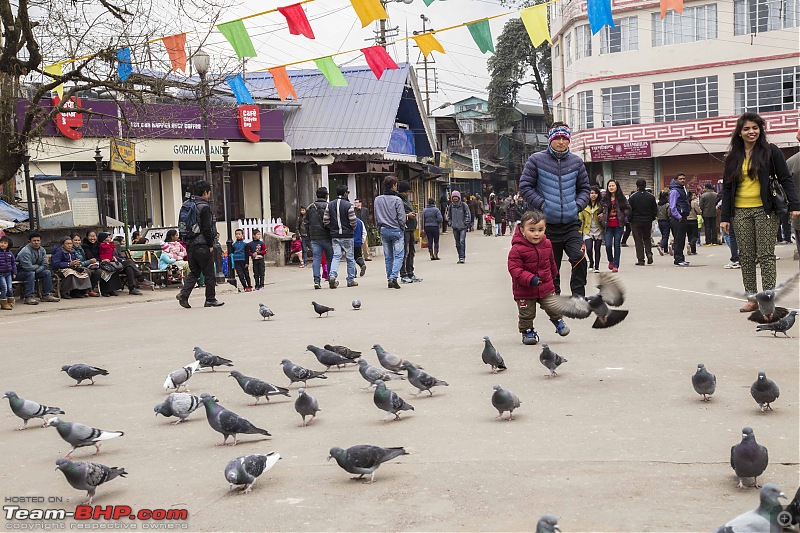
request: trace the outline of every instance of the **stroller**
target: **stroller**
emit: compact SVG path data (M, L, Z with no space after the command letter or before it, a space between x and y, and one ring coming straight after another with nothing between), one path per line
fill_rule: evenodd
M488 214L483 216L484 223L484 227L483 231L485 236L492 236L494 228L494 217Z

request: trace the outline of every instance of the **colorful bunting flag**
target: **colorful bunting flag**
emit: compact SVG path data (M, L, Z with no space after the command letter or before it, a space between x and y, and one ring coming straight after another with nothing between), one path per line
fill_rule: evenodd
M446 52L441 44L432 33L426 33L412 37L422 53L426 57L434 51L437 51L443 54L447 53Z
M293 35L303 35L310 39L315 39L313 31L301 4L294 4L283 7L278 7L277 9L286 19L289 31Z
M246 104L253 105L254 101L250 92L246 86L241 75L239 74L233 76L229 76L226 80L237 100L237 105L242 105Z
M63 73L63 63L59 62L51 65L45 66L43 70L52 77L57 76L61 76ZM54 90L56 91L59 97L63 99L63 84L59 84Z
M176 71L180 70L185 73L186 72L187 56L185 48L186 40L186 33L183 33L161 38L170 58L172 70Z
M611 7L611 0L587 0L587 13L590 26L593 35L600 31L605 25L608 25L615 29Z
M326 78L332 87L341 87L349 85L331 56L326 57L314 60L316 66Z
M294 99L297 102L298 98L294 88L289 78L285 67L276 67L268 69L268 70L272 76L277 91L282 102L285 101L290 94Z
M426 7L430 7L434 0L423 0L426 6Z
M377 45L370 47L361 49L369 66L378 80L382 77L383 73L387 68L393 70L399 68L395 61L390 57L385 48Z
M218 29L229 42L240 60L245 57L256 57L257 55L249 35L242 20L237 20L216 25Z
M377 20L388 19L388 15L380 0L350 0L353 7L362 23L362 28L367 26Z
M484 55L488 50L495 54L495 51L488 18L468 24L467 26L475 43Z
M533 45L537 47L545 41L552 42L548 26L547 15L547 7L545 3L520 10L520 16Z
M667 11L670 8L674 10L678 13L682 15L683 9L683 0L660 0L660 5L661 19L664 19Z
M116 54L118 75L121 81L124 83L133 72L131 61L131 49L126 47L118 50Z

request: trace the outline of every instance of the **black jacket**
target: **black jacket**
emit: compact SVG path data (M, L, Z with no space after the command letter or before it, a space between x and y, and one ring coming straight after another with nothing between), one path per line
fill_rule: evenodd
M216 233L216 225L210 204L204 198L192 195L192 199L196 204L198 222L200 227L200 235L185 244L188 246L203 246L210 247L214 245Z
M631 222L645 222L650 223L657 218L657 206L655 197L650 193L645 190L638 190L632 194L628 200L631 208Z
M310 240L331 240L330 231L324 226L323 221L324 213L327 206L327 201L323 198L317 198L315 202L311 204L307 207L306 215L307 227Z

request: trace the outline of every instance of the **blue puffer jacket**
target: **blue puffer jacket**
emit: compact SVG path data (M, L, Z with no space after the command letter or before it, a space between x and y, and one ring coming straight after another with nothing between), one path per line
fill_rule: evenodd
M547 224L562 224L579 221L579 212L585 208L589 201L590 186L589 179L583 160L575 154L569 153L561 159L557 159L549 149L532 154L525 165L519 184L519 190L529 207L544 211Z

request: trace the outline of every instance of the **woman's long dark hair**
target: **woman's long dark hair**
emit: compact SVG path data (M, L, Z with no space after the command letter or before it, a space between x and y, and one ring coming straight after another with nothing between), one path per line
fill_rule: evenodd
M606 184L606 188L607 194L603 197L601 201L606 203L610 209L612 197L612 193L608 192L608 184L612 182L616 184L616 190L613 194L614 199L619 209L620 208L627 207L627 199L623 193L617 180L611 179Z
M659 195L658 204L659 205L661 205L665 204L669 202L669 193L666 191L661 191Z
M589 205L593 207L599 205L602 199L602 195L599 187L597 186L592 186L590 192L595 192L597 196L596 202L592 203L591 196L590 197L589 201Z
M750 166L747 173L751 179L758 179L759 170L768 166L771 153L767 139L764 120L758 114L751 112L746 112L738 118L734 131L731 135L731 140L725 160L723 178L726 183L738 180L741 175L741 170L745 157L745 149L744 142L740 135L745 122L754 122L758 126L760 134L753 148L750 159Z

